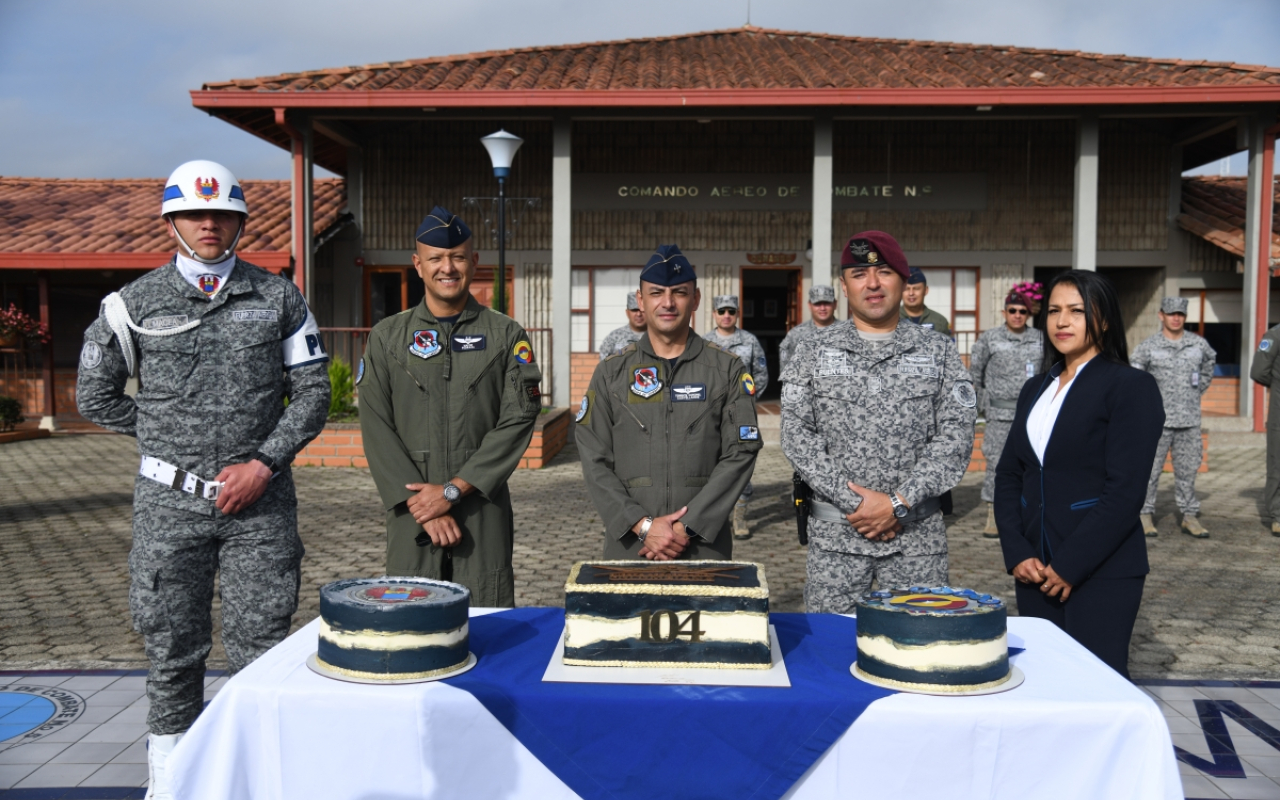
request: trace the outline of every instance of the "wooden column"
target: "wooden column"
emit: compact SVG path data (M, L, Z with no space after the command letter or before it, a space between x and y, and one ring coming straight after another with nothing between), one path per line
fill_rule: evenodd
M39 427L50 431L57 430L56 417L56 410L54 361L52 336L42 346L42 363L43 401L42 417ZM37 273L40 321L48 331L52 330L51 325L48 271L42 270Z

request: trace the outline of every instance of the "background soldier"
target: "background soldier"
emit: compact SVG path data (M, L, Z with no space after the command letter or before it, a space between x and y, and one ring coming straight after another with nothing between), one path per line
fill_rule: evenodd
M690 321L700 302L694 269L675 245L662 245L649 260L640 277L640 298L648 323L648 332L637 342L599 364L577 414L575 432L588 491L606 526L604 554L606 558L693 559L729 559L732 554L732 537L728 520L733 499L740 495L751 474L761 443L753 399L755 384L739 358L691 334Z
M970 370L985 422L982 450L986 461L986 470L980 498L986 503L988 513L983 535L987 538L999 538L993 507L996 468L1015 417L1017 400L1023 384L1037 373L1043 357L1043 332L1028 326L1031 304L1028 298L1012 293L1006 297L1003 313L1005 325L985 331L979 335L971 351Z
M299 450L322 430L330 400L327 360L317 325L295 285L233 255L249 212L238 180L225 167L206 160L180 165L165 184L161 213L180 249L172 262L139 278L105 299L101 314L86 331L76 388L80 414L104 428L136 437L142 461L134 495L133 541L130 556L130 608L134 625L143 636L150 667L147 679L150 781L147 798L169 799L168 756L203 708L206 659L211 649L214 576L217 571L222 602L222 638L231 674L239 671L287 635L297 602L303 546L297 532L296 496L289 464ZM140 384L136 398L125 394L126 380L136 372Z
M1158 535L1153 519L1158 482L1167 453L1172 449L1177 504L1183 515L1181 529L1195 538L1206 538L1210 535L1198 520L1199 502L1194 489L1196 473L1202 461L1201 418L1201 398L1212 380L1217 354L1203 338L1184 329L1188 300L1181 297L1163 297L1159 314L1162 330L1138 344L1131 357L1132 366L1153 374L1160 389L1166 416L1141 514L1144 531L1147 536Z
M1263 500L1267 514L1272 518L1271 531L1273 536L1280 536L1280 391L1269 391L1269 405L1266 426L1267 452L1266 480ZM1264 387L1272 387L1276 379L1276 356L1280 351L1280 325L1269 330L1260 341L1250 369L1250 378Z
M834 316L835 306L835 295L833 287L822 285L812 286L809 292L809 304L811 319L791 329L786 335L779 348L780 371L785 369L788 362L801 342L809 338L817 331L825 328L837 321Z
M628 321L628 325L617 328L606 335L599 348L600 360L622 351L626 346L640 339L646 329L646 324L644 314L639 305L636 294L632 293L627 295L626 306Z
M946 316L925 306L924 302L929 290L925 274L919 269L911 267L902 295L902 307L901 316L922 327L935 330L948 337L952 335L948 320Z
M739 357L748 371L748 377L754 381L754 395L758 396L765 391L769 380L766 355L757 337L737 326L739 303L738 297L734 295L714 296L716 328L703 335L704 339ZM751 535L747 519L747 505L753 492L753 487L749 479L746 487L734 506L732 518L733 536L738 539L748 539Z
M413 264L425 285L424 303L381 321L373 328L358 373L361 423L368 461L386 512L388 574L421 576L461 583L470 589L474 606L514 606L513 563L513 515L507 481L529 443L541 406L540 375L526 331L512 319L479 305L469 293L479 257L472 248L471 231L461 219L437 205L417 229Z
M961 480L971 455L977 398L953 341L899 319L899 302L909 269L897 242L888 233L869 231L852 236L841 258L842 282L852 310L851 324L834 325L801 345L782 376L782 444L786 455L812 488L805 598L809 612L848 613L875 578L881 587L946 584L948 577L947 542L938 496Z

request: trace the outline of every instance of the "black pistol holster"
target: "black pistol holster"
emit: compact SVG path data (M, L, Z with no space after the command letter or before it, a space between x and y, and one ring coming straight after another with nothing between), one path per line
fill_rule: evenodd
M812 489L804 480L799 472L793 472L793 488L792 497L797 519L798 538L801 545L808 545L808 540L807 526L810 512L809 503L812 496Z

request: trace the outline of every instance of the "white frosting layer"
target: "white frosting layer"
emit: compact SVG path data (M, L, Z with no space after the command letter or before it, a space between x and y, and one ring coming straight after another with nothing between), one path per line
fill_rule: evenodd
M320 624L319 636L322 640L341 648L380 651L396 651L411 650L434 646L439 647L452 647L468 640L470 624L466 623L454 630L428 634L392 633L373 631L359 631L355 632L335 630L322 618Z
M768 615L760 613L738 612L704 612L699 615L699 630L703 631L701 641L718 642L737 642L769 644ZM600 641L617 641L641 637L641 618L613 619L581 615L566 615L565 647L584 647ZM690 611L677 612L680 620L684 622ZM666 636L669 620L662 623L662 632ZM688 641L688 636L681 636L680 641Z
M886 664L903 668L925 671L974 668L991 664L1007 653L1007 642L1005 633L993 640L962 642L940 642L927 646L911 646L898 643L884 636L866 636L858 634L857 645L859 651Z

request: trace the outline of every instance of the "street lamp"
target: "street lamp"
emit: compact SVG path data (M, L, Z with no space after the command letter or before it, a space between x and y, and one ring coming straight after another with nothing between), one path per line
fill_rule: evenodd
M506 314L505 281L505 202L504 183L510 172L512 162L518 150L523 143L523 139L501 129L480 139L488 152L499 184L498 207L498 266L495 278L495 290L493 306L499 313Z

